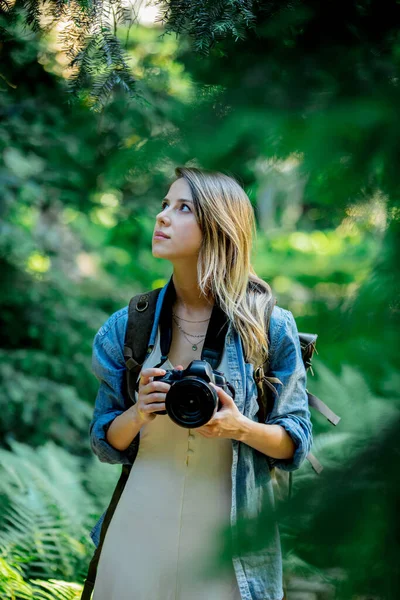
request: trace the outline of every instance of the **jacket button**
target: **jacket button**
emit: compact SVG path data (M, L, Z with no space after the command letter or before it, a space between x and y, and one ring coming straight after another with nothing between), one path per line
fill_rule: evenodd
M195 438L194 434L190 433L188 435L188 439L193 440L191 439L195 439Z
M194 450L189 448L187 451L187 454L193 454L194 452Z

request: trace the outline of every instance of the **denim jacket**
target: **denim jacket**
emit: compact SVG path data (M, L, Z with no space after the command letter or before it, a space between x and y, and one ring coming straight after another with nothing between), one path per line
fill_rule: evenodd
M275 305L270 322L270 375L278 378L283 384L274 384L279 396L265 423L282 425L297 445L292 459L270 459L270 465L288 471L297 470L305 459L312 445L312 428L306 390L306 373L302 358L297 328L292 312ZM128 305L112 314L96 334L93 345L92 369L100 384L89 429L91 447L101 462L125 464L132 464L132 445L122 452L114 448L106 441L106 432L114 418L124 412L124 399L122 394L125 366L123 351L128 314ZM241 441L232 440L233 454L231 473L232 479L231 525L235 524L238 517L255 516L265 501L265 495L273 502L273 486L266 456ZM267 550L232 558L242 600L282 600L282 558L278 527L276 526L272 547ZM235 401L240 413L257 422L257 387L253 377L253 364L245 362L242 343L239 335L230 323L226 337L226 350L235 389ZM153 349L157 333L159 317L167 285L159 292L154 321L149 343L148 354ZM90 533L93 543L98 546L104 512Z

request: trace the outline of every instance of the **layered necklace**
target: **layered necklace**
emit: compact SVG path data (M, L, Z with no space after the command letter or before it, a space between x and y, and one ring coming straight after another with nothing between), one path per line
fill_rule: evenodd
M206 334L192 334L183 330L182 326L177 322L176 318L186 322L193 323L201 323L209 321L211 317L209 319L198 321L190 321L182 318L177 315L172 311L173 318L175 323L186 339L191 345L193 351L197 351L199 345L205 340ZM195 342L194 344L187 336L194 338L202 338Z

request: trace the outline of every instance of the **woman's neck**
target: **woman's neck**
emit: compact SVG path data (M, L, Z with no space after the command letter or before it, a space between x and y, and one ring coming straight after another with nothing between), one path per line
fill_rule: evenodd
M193 316L195 317L203 315L208 316L211 314L214 303L214 300L209 300L202 294L198 285L197 274L195 273L191 275L186 272L184 275L174 270L173 281L176 293L176 299L174 305L174 311L182 316Z

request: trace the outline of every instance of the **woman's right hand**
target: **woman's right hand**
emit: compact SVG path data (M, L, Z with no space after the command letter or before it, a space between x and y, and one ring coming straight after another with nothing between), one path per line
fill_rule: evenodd
M154 412L165 411L165 397L171 386L164 382L152 380L156 376L165 375L166 370L158 368L146 368L141 371L139 383L138 396L137 401L132 407L136 416L143 424L152 421L157 416ZM183 369L183 365L179 365L174 369Z

